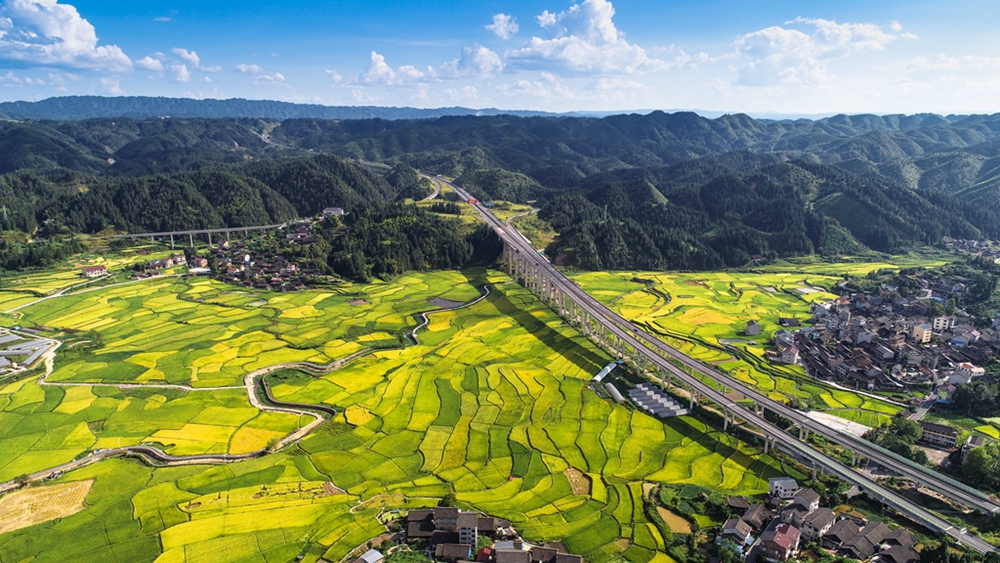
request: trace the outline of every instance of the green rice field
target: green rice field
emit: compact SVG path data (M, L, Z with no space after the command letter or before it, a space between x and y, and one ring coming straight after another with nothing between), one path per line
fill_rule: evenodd
M293 361L328 363L360 351L368 353L323 377L286 369L267 378L275 397L285 401L335 406L340 414L294 446L263 458L215 467L152 468L134 460L105 461L63 475L57 482L94 480L85 511L0 535L0 561L147 561L168 562L288 561L303 553L305 561L337 561L386 530L378 517L385 510L431 506L450 493L461 506L509 519L529 541L563 540L568 549L598 563L624 556L637 563L666 562L663 537L642 511L643 483L693 484L728 493L753 494L766 491L768 477L784 474L778 462L689 416L664 422L600 398L586 384L611 359L501 273L479 270L407 275L393 282L287 294L249 291L202 278L153 280L51 299L21 310L18 324L50 327L57 338L98 338L93 348L61 350L49 381L80 384L72 387L38 386L36 377L0 384L0 481L58 464L98 449L150 442L173 454L241 452L260 448L304 423L294 416L260 412L250 406L241 387L243 375L261 367ZM432 297L469 303L486 283L492 292L473 306L432 315L416 345L401 337L417 324L414 313L433 310ZM589 493L575 495L565 471L571 467L590 477ZM139 384L146 388L101 387L97 383ZM190 385L196 390L157 389L162 384Z
M651 273L595 272L572 275L573 279L592 295L686 354L717 366L740 380L765 392L773 399L786 402L793 398L805 409L834 410L833 414L868 425L876 425L887 420L900 409L892 404L815 384L805 373L802 367L769 363L764 352L780 328L778 318L809 319L811 304L836 298L828 289L844 278L828 272L847 272L863 266L877 269L888 268L889 264L823 264L814 266L828 273L790 272L783 271L759 273L729 272L697 273ZM746 336L743 332L749 320L757 320L762 328L759 336Z

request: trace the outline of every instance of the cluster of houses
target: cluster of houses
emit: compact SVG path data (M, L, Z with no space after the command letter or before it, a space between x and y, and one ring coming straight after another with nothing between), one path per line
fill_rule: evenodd
M734 544L742 557L753 559L761 557L768 561L783 561L794 558L803 544L813 542L832 552L861 561L874 560L883 563L917 563L920 554L914 549L916 537L905 529L890 530L883 522L868 522L861 515L850 513L839 517L829 508L820 506L820 494L809 488L800 488L794 478L770 478L769 485L770 498L766 504L749 504L744 498L730 498L730 508L736 512L742 512L742 516L726 520L717 539L718 544L728 540Z
M433 559L440 562L454 563L474 561L480 563L583 563L582 557L563 553L559 546L535 546L519 539L510 522L476 513L463 511L453 507L438 507L433 509L411 510L406 517L406 540L409 545L425 544L426 553ZM476 550L480 535L490 538L493 547Z
M977 366L1000 354L1000 321L995 329L977 329L965 320L950 316L928 317L919 315L910 301L903 298L890 299L878 296L855 295L812 306L811 326L794 332L779 330L774 337L776 350L769 353L774 362L803 365L810 374L818 379L840 382L853 388L888 391L905 391L913 385L939 387L944 399L954 387L985 375L985 370ZM751 320L746 332L759 331L759 325Z
M147 271L154 271L171 268L176 266L180 267L188 265L185 254L176 253L167 258L149 261L146 266Z
M1000 250L995 243L988 241L967 240L963 239L951 240L946 239L945 244L955 251L961 253L983 258L988 260L995 261L1000 260Z
M317 270L311 267L302 268L297 264L289 261L280 253L272 257L267 257L263 252L250 249L246 243L238 241L232 243L225 241L212 251L217 264L217 279L250 288L265 290L284 291L296 291L304 289L309 278L317 274Z

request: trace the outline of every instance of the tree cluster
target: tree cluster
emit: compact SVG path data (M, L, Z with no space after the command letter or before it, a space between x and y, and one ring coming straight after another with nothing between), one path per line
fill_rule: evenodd
M865 436L865 438L897 454L922 464L926 464L928 460L926 452L914 445L921 437L922 431L919 423L904 417L895 417L889 423L870 430Z

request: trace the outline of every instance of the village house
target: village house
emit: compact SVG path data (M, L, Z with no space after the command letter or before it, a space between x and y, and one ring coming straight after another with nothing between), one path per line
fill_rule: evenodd
M108 273L106 266L102 265L98 266L88 267L82 269L81 273L83 277L90 278L95 278L107 275Z
M972 434L968 438L962 448L961 457L962 464L964 465L970 452L975 448L983 446L985 444L985 440L982 435Z
M821 543L823 547L832 551L839 550L847 541L852 539L857 535L861 528L858 524L851 519L845 518L834 523L830 528L822 537Z
M800 538L800 534L799 530L789 524L783 523L767 531L761 536L762 549L762 553L765 559L772 561L784 561L790 558L797 552Z
M815 541L823 537L832 527L836 520L836 515L830 508L822 507L814 510L803 518L801 528L802 538L808 541Z
M786 500L793 498L798 491L799 487L796 481L789 477L775 477L769 479L769 492L772 497Z
M879 547L886 537L890 532L889 528L884 524L880 522L872 522L861 528L855 536L844 542L839 551L842 555L863 561L867 560L879 551Z
M742 518L742 520L750 525L754 530L762 530L772 516L771 511L761 504L752 504L747 509Z
M731 518L723 524L722 532L718 537L717 542L721 543L722 541L727 540L732 541L739 549L741 554L745 547L751 545L753 540L752 535L752 529L750 525L739 518Z

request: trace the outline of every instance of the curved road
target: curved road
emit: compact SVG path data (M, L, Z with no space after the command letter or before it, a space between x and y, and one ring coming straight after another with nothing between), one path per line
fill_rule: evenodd
M45 372L36 383L41 386L78 387L115 387L125 389L174 389L188 392L245 389L251 405L263 411L315 417L313 421L285 437L270 447L242 454L211 454L176 456L169 454L154 446L140 445L94 451L87 456L27 475L26 479L8 481L0 484L0 495L21 488L24 484L55 477L63 473L84 467L103 460L122 457L137 457L155 466L219 465L258 458L280 450L286 446L300 440L325 421L338 413L333 407L280 401L274 398L263 379L267 374L287 369L298 369L316 375L323 375L339 369L348 363L373 351L367 348L323 366L309 362L293 362L277 364L256 370L244 376L244 386L207 387L201 388L177 384L139 384L117 383L52 382L47 380L54 370L55 352L63 342L53 340L55 346L45 354ZM490 293L488 286L482 288L483 295L472 301L455 307L443 307L418 314L424 320L407 335L417 344L416 332L429 324L428 315L469 307L485 299Z

